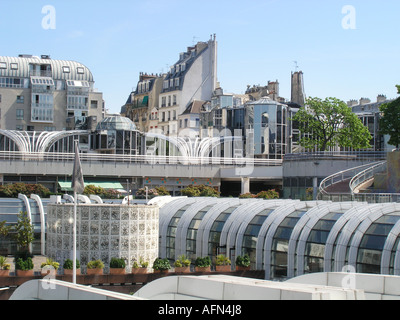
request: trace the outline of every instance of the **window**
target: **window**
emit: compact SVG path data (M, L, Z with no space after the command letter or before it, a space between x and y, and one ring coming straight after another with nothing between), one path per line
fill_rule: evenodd
M21 125L17 125L16 128L17 131L22 131L23 130L23 126Z
M62 67L63 73L70 73L70 67L68 66L64 66Z
M5 62L0 62L0 69L6 69L7 67L7 63Z
M19 120L23 120L24 118L24 110L22 109L17 109L16 112L16 119Z
M175 87L179 87L179 82L180 84L179 78L176 78L175 81Z
M175 95L173 95L173 105L176 105L177 103L177 96Z
M90 104L91 108L96 108L97 110L98 105L98 101L96 100L91 100Z
M17 103L23 104L24 102L24 96L17 96Z
M82 67L77 67L77 73L80 74L84 74L84 68Z
M11 70L18 70L18 63L11 63L10 66Z

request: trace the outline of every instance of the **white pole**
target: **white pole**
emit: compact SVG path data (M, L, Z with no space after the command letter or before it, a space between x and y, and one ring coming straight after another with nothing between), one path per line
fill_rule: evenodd
M73 284L76 284L76 255L77 255L76 250L77 244L76 246L77 240L77 232L76 228L77 224L76 218L77 220L77 194L78 193L74 192L74 208L73 227Z

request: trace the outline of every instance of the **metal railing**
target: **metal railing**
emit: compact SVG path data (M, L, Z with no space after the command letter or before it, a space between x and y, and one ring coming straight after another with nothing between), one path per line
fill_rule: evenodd
M319 195L319 200L321 200L337 202L354 201L370 203L388 203L395 202L400 203L400 193L360 193L358 194L323 194Z
M282 159L268 159L248 158L238 157L234 158L222 157L194 157L174 156L152 155L135 155L113 154L101 154L81 153L80 158L81 162L102 162L125 163L147 164L154 165L217 165L221 167L228 166L282 166ZM16 151L2 151L0 154L0 161L10 161L14 160L29 161L72 162L74 161L74 153L65 153L33 152L29 153Z
M352 178L349 184L350 190L352 194L357 193L356 190L359 186L374 178L375 174L380 173L381 173L387 169L387 161L383 161L377 163L362 171L356 175Z
M375 161L374 163L370 163L360 166L341 171L334 174L330 176L321 181L319 188L319 193L322 194L327 194L329 193L325 190L329 187L335 184L337 184L350 179L357 175L359 173L365 170L365 169L378 164L381 164L381 162L376 163Z
M284 160L287 161L313 160L333 159L340 160L342 159L347 160L367 160L374 161L385 160L387 157L387 152L383 151L328 151L324 152L315 152L293 153L287 154L284 156Z

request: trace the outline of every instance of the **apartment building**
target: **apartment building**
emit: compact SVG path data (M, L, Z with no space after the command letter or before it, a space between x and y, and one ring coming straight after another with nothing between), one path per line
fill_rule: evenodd
M20 55L16 57L10 57L0 56L0 129L28 131L63 131L74 123L81 122L89 117L96 122L103 118L104 110L103 93L95 91L93 75L90 70L79 62L63 60L53 60L47 54L40 57L29 55Z

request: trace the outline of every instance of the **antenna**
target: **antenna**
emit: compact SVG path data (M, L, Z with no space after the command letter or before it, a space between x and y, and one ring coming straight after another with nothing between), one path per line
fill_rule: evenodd
M193 36L192 43L194 45L196 41L196 39L199 39L199 37Z
M297 61L294 61L295 67L295 72L297 72L299 67L298 68L298 64Z

